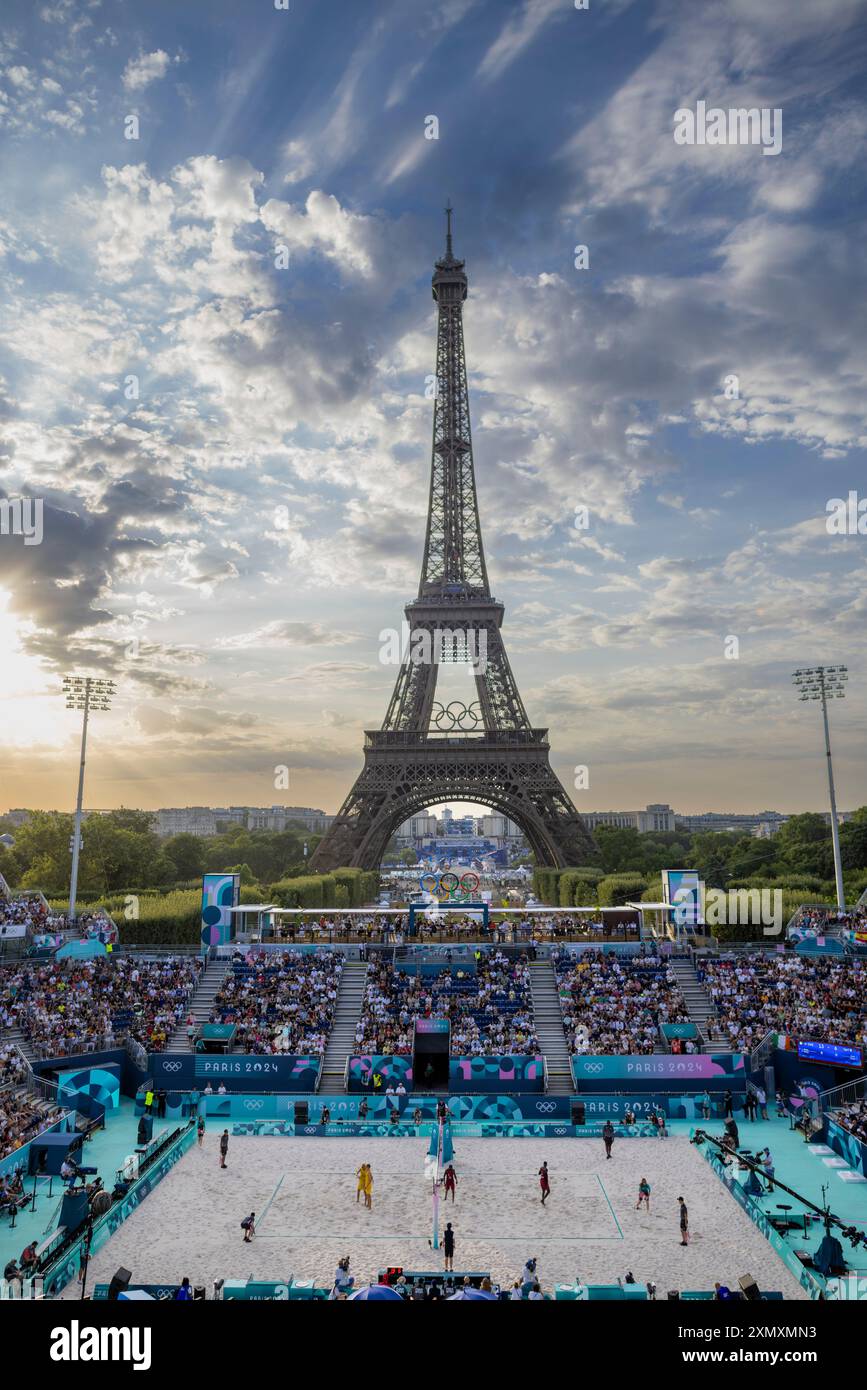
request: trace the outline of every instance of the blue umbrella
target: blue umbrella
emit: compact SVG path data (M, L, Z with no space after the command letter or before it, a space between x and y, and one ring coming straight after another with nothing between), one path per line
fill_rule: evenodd
M402 1297L395 1289L390 1286L377 1284L360 1288L351 1294L348 1301L360 1300L365 1301L403 1301Z
M466 1287L449 1297L446 1301L498 1301L497 1295L491 1292L471 1287Z

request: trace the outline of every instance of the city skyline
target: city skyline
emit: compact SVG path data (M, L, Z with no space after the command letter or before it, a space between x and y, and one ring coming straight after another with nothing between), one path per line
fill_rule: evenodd
M168 5L13 6L1 38L5 104L3 263L10 314L0 334L6 496L44 500L42 544L0 537L0 641L3 645L4 798L12 806L72 808L81 729L60 698L63 673L88 671L117 681L114 710L92 721L85 802L94 805L273 804L279 775L292 802L335 812L360 768L362 729L379 726L396 670L380 661L383 630L401 628L403 604L418 586L429 475L434 316L428 283L447 196L455 203L455 245L471 276L465 316L477 480L492 589L505 603L510 659L533 723L551 728L552 764L580 811L665 801L686 813L825 806L825 768L817 710L799 706L789 678L795 666L845 659L853 672L848 698L830 712L840 805L858 806L866 768L863 662L853 640L864 619L864 536L828 530L827 502L848 496L864 476L864 328L857 316L867 269L852 229L864 195L859 157L867 111L855 81L865 40L856 5L710 4L697 18L682 7L614 3L597 17L551 0L526 0L507 15L491 0L442 0L416 12L386 4L372 24L353 5L316 17L209 7L210 29ZM674 111L708 96L722 106L769 105L784 112L782 151L680 145L671 137ZM733 401L723 391L732 372L744 388ZM589 269L575 266L577 245L589 246Z

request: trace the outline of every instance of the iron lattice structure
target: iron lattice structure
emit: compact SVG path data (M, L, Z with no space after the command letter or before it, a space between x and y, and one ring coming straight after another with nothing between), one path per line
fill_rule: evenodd
M549 762L548 730L531 727L500 634L505 607L491 595L483 549L474 472L462 313L468 285L464 262L453 255L451 211L448 207L446 254L436 261L431 290L439 308L430 493L422 573L417 598L405 607L410 638L381 729L365 733L364 768L310 862L315 870L347 866L377 868L394 828L421 809L448 800L472 801L492 807L520 825L540 865L577 865L596 858L594 843ZM478 701L459 709L434 703L440 663L471 661Z

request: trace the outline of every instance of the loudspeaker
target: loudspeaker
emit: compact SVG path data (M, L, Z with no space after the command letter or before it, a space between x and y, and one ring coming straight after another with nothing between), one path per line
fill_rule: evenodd
M680 1294L679 1290L669 1290L666 1298L670 1301L676 1301L680 1299Z
M129 1284L131 1277L131 1272L122 1266L117 1269L115 1274L110 1281L107 1296L108 1300L117 1300L119 1293L126 1290Z
M150 1143L153 1136L153 1118L148 1115L143 1115L139 1118L137 1133L137 1142L140 1147Z
M748 1301L762 1301L762 1296L760 1290L754 1278L750 1274L739 1277L738 1281L744 1298Z
M307 1101L296 1101L294 1104L294 1121L296 1125L303 1125L305 1126L309 1124L309 1105Z
M193 1291L193 1300L195 1301L206 1300L206 1290L205 1286L194 1286Z
M586 1107L584 1101L573 1101L571 1105L571 1120L573 1125L582 1126L586 1123Z

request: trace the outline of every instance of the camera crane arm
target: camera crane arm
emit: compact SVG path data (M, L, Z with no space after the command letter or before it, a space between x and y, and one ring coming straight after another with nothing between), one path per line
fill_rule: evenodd
M775 1174L773 1181L775 1187L796 1198L801 1204L822 1217L825 1224L826 1233L830 1234L831 1225L836 1226L845 1233L850 1233L853 1229L831 1213L828 1207L820 1207L778 1179ZM734 1152L721 1142L703 1130L695 1130L694 1142L707 1142L713 1145L715 1149L731 1156ZM739 1162L755 1172L762 1172L762 1167L759 1162L735 1150L733 1156L737 1157ZM867 1243L864 1233L859 1233L863 1242Z

